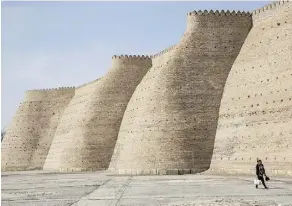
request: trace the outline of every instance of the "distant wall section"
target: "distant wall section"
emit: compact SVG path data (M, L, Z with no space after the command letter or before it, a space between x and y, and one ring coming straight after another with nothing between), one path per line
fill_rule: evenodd
M112 61L112 67L105 76L100 79L96 84L92 84L92 87L88 87L82 88L84 94L90 94L85 99L80 92L80 101L84 101L84 105L77 102L73 103L79 94L78 89L72 102L65 114L64 118L59 126L52 146L45 165L45 169L49 170L66 171L107 170L112 155L123 115L129 100L137 86L146 73L152 65L150 57L146 56L134 56L122 55L120 56L113 56Z
M57 126L64 110L74 95L75 88L57 88L59 89L35 90L27 91L24 96L24 100L20 105L9 127L8 127L6 135L2 143L2 170L6 171L34 169L41 169L49 149Z

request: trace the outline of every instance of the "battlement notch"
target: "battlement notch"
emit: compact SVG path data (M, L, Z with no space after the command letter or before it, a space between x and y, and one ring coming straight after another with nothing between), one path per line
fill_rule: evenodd
M152 64L152 61L150 56L146 55L114 55L112 58L112 63L113 65L126 64Z
M74 85L73 87L61 87L53 88L37 89L29 90L25 91L28 93L39 92L51 92L65 90L75 90L75 89Z
M101 79L103 77L96 79L92 81L86 83L76 87L76 89L79 89L90 85L95 83Z
M75 87L59 87L57 88L37 89L33 90L27 90L25 93L25 101L40 101L44 99L56 97L66 95L71 95L75 93Z
M111 58L114 59L120 59L135 60L141 60L150 59L150 56L146 55L115 55Z
M253 17L255 15L258 15L266 11L272 10L282 5L291 2L288 0L284 0L286 1L277 1L270 4L264 6L264 7L254 10L252 13Z
M201 11L203 10L199 10L197 11L193 11L188 13L188 16L250 16L251 14L250 12L238 11L237 12L233 10L231 13L228 9L227 11L221 10L222 11L217 10L214 12L213 10L207 11L208 10Z
M165 54L166 53L167 53L175 49L176 47L176 45L173 45L169 47L156 54L152 55L151 54L151 59L154 59L159 57Z
M252 22L252 16L250 12L240 11L228 11L230 10L224 11L225 10L218 11L220 10L212 11L214 10L206 11L208 10L201 11L203 10L199 10L197 11L193 11L188 13L187 16L187 32L184 34L195 31L199 28L203 28L208 27L212 28L223 27L235 28L242 27L250 27L250 26Z

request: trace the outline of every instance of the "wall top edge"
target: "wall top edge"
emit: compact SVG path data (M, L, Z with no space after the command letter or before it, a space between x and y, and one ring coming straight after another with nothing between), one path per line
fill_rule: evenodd
M69 90L75 90L75 87L57 87L59 88L54 88L40 89L27 90L26 92L29 92L27 93L32 92L45 92L54 91Z
M217 10L213 11L213 10L208 11L208 10L201 11L203 10L199 10L197 11L193 11L188 13L188 16L208 16L212 15L217 16L250 16L251 14L250 12L240 11L233 11L235 10L231 11L227 10L228 11L220 10L222 11Z
M172 45L174 46L171 46L166 49L165 49L158 53L153 55L151 55L151 59L154 59L160 56L173 50L176 48L176 45Z
M281 5L292 2L289 0L286 0L282 1L276 1L261 8L255 10L250 13L251 12L240 11L220 10L222 11L217 10L213 11L214 10L203 10L193 11L188 13L188 16L194 16L198 15L199 16L203 15L208 16L206 15L225 16L246 16L257 15L269 10L271 10ZM156 54L152 55L116 55L112 56L112 59L118 59L139 60L143 60L154 59L158 57L175 49L176 45L174 45ZM26 92L30 93L33 92L45 92L67 90L74 90L88 85L97 82L100 78L84 84L76 87L60 87L56 88L40 89L27 90Z
M95 83L101 79L103 77L96 79L92 81L86 83L76 87L76 89L77 89L90 85Z
M134 60L139 59L150 59L150 56L148 55L114 55L113 57L112 55L112 59L136 59Z
M252 15L257 15L266 11L271 10L278 7L279 6L292 1L286 0L284 0L286 1L276 1L270 4L264 6L264 7L257 9L252 12Z

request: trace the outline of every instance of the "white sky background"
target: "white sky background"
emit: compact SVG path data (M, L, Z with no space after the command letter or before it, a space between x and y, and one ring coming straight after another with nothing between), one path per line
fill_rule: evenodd
M176 43L182 35L186 26L186 13L195 10L223 9L252 11L271 2L260 2L129 2L2 2L2 12L1 16L2 30L2 63L1 67L2 77L2 113L1 118L2 128L8 126L19 104L22 100L25 90L51 88L62 86L77 86L101 77L111 67L111 57L116 54L154 54Z

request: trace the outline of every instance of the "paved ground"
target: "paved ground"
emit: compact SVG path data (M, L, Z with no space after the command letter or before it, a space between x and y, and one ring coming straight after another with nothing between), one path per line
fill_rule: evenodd
M87 205L98 206L114 206L119 205L130 206L150 205L148 206L167 205L220 206L247 206L292 205L292 179L275 178L271 177L272 181L269 182L270 190L255 189L253 183L253 177L216 176L196 175L166 176L137 176L133 177L125 176L114 176L108 173L102 172L58 174L32 171L34 172L2 173L2 205L19 205L23 206L30 205L66 205L83 206Z

